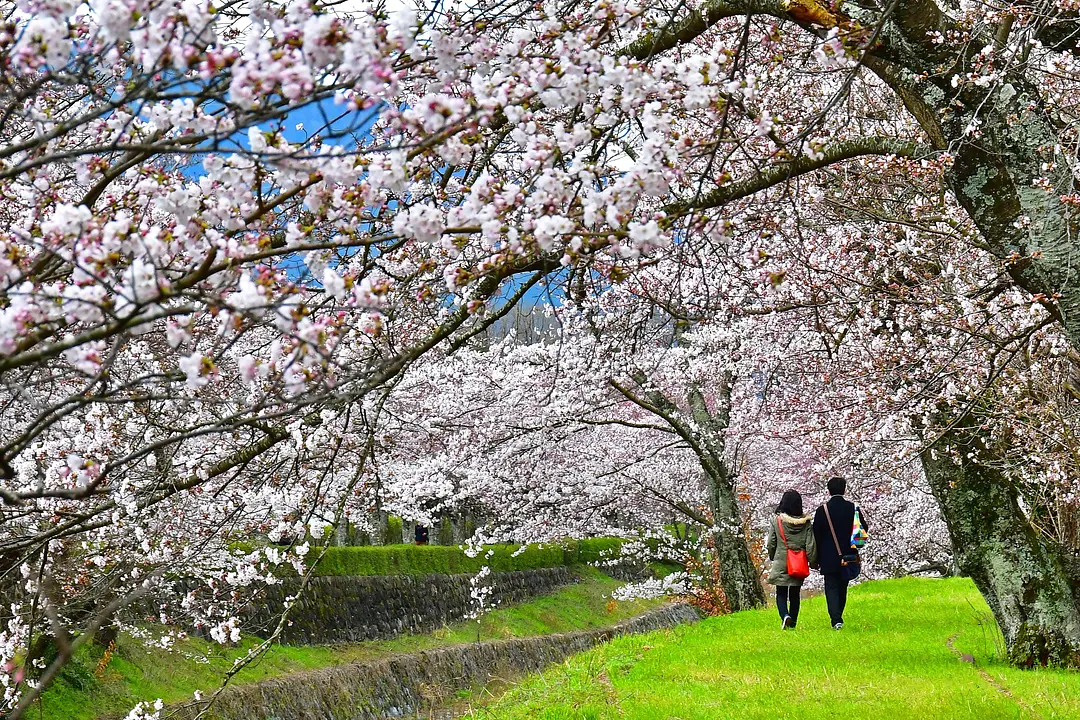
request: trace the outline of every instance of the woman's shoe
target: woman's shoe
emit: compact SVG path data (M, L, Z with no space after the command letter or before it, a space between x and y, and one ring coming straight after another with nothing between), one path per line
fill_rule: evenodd
M790 616L784 616L782 623L782 630L786 630L790 628L794 629L794 624L792 621Z

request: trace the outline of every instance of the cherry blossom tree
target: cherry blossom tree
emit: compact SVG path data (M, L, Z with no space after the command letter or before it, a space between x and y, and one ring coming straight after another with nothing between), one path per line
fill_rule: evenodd
M233 552L230 542L255 530L298 538L339 519L372 481L388 392L424 354L463 349L540 285L589 313L611 287L630 282L632 294L694 332L719 334L740 364L728 382L722 368L678 388L634 369L646 356L592 377L595 392L644 401L679 421L681 442L716 442L724 432L725 386L759 372L791 408L814 407L817 441L859 427L880 429L842 437L848 453L864 452L894 430L920 458L965 570L987 595L1017 663L1072 662L1080 645L1080 617L1058 531L1031 533L1020 491L999 462L1023 435L1004 432L1017 415L1061 417L1025 487L1064 477L1072 423L1066 395L1018 394L1017 366L1031 354L1034 375L1051 384L1080 340L1075 309L1080 301L1073 265L1076 11L1070 4L890 2L835 6L810 0L720 1L672 11L662 4L435 4L415 12L306 3L21 0L0 29L0 139L0 409L3 587L15 599L0 645L4 663L43 661L29 646L45 631L63 648L32 687L8 673L5 700L18 718L82 641L167 572L204 579L177 607L224 639L232 635L232 588L271 577L270 567L298 554ZM713 488L724 490L726 445L696 455L714 458ZM667 342L652 342L672 359L686 354L666 321ZM648 397L656 390L677 404L682 420ZM734 517L728 496L714 505Z
M483 5L443 14L386 13L379 7L349 13L303 4L94 3L34 2L16 8L0 39L4 68L4 256L3 359L5 429L2 449L5 577L22 584L4 641L6 659L43 660L32 646L45 619L61 650L33 686L10 682L7 699L19 717L74 651L122 605L148 592L163 572L213 576L213 602L232 597L229 587L264 578L279 554L234 556L227 543L250 527L297 536L322 505L334 506L367 471L380 392L414 360L441 343L460 344L492 322L543 275L608 257L613 279L668 241L654 202L681 179L664 103L702 89L685 64L633 65L623 48L642 18L639 9L617 6L563 13L558 7L494 16ZM209 615L194 591L180 605L201 624L225 616L211 635L230 640L235 624L220 607ZM623 152L617 135L635 122L642 136Z

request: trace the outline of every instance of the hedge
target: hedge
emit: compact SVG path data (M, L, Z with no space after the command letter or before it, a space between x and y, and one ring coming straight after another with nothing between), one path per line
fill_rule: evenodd
M419 546L407 545L336 547L328 548L315 569L315 575L387 575L400 574L419 575L435 573L467 573L476 572L485 565L496 571L502 572L593 563L617 556L621 548L622 540L618 538L596 538L555 544L530 545L516 555L520 545L487 545L477 557L469 558L459 546ZM315 548L311 551L313 556L322 548Z
M623 542L622 538L604 537L572 541L568 541L565 550L568 565L595 563L604 560L608 560L618 557L621 552Z

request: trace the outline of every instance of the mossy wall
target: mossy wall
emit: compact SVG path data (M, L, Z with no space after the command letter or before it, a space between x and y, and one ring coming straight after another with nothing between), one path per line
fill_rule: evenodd
M686 605L669 605L613 627L546 636L469 644L400 656L373 663L344 665L226 689L208 715L208 720L376 720L389 717L413 717L457 691L485 684L495 677L505 677L536 671L619 635L651 631L698 620L698 612ZM181 710L178 716L184 720L193 719L201 708L190 707Z
M311 578L307 588L289 615L290 624L283 630L281 641L286 644L319 644L358 641L393 637L404 632L425 632L464 618L470 610L471 574L437 574L425 575L329 576ZM567 567L552 567L513 572L493 573L484 581L493 588L492 599L502 604L522 601L574 582L574 576ZM259 598L252 602L246 619L257 634L277 625L286 598L298 594L299 579L287 579L281 583L266 587Z

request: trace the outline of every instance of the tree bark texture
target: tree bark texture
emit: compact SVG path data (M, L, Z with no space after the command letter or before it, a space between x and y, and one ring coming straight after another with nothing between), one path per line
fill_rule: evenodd
M942 508L960 573L971 577L989 605L1002 632L1010 661L1021 666L1080 665L1080 611L1077 590L1069 579L1080 570L1054 543L1040 536L1021 509L1014 486L995 465L978 427L956 425L921 455L922 463L933 493Z

